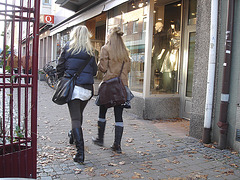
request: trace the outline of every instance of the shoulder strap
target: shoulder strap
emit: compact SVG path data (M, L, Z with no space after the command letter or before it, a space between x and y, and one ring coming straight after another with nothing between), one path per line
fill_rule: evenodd
M86 60L84 65L80 67L79 71L76 73L76 76L79 76L80 75L82 71L86 66L89 62L92 57L90 54L90 57Z
M120 78L123 68L125 62L123 60L123 62L119 76Z

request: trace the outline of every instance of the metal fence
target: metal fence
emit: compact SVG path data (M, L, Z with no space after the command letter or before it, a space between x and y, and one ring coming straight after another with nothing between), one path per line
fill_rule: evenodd
M37 151L37 89L38 67L38 43L40 0L1 0L0 5L0 31L2 38L0 42L3 47L0 58L1 63L0 68L0 177L17 177L36 178L36 171L37 161L36 157Z

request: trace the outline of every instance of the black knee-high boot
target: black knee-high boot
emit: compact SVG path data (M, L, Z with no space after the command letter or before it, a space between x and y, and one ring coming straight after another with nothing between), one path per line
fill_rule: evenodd
M106 123L106 121L104 122L98 121L98 137L94 138L93 136L92 139L93 143L100 146L103 146L104 139L104 135Z
M74 161L79 163L83 163L84 161L84 145L83 134L81 126L80 128L76 128L72 129L73 136L75 141L75 144L77 149L77 153L74 158Z
M118 153L122 153L121 145L121 141L123 132L123 127L119 126L115 126L115 139L113 145L111 146L112 150L117 152Z

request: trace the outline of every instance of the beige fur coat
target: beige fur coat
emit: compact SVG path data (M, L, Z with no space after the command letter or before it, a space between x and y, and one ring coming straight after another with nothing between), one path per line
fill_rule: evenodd
M120 73L122 65L122 62L119 62L115 59L111 58L109 51L110 51L108 45L104 45L101 49L100 56L100 60L98 64L98 69L102 72L104 73L103 80L104 81L105 81L118 76ZM121 76L121 78L125 86L128 86L128 73L130 72L131 68L131 63L129 59L129 62L125 62Z

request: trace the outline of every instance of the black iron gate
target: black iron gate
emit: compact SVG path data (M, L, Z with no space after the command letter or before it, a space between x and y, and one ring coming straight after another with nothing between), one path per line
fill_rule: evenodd
M0 61L0 177L17 177L36 178L36 170L37 162L36 158L37 150L37 89L38 67L38 43L40 0L0 0L0 29L1 37L0 42L3 50L1 52Z

